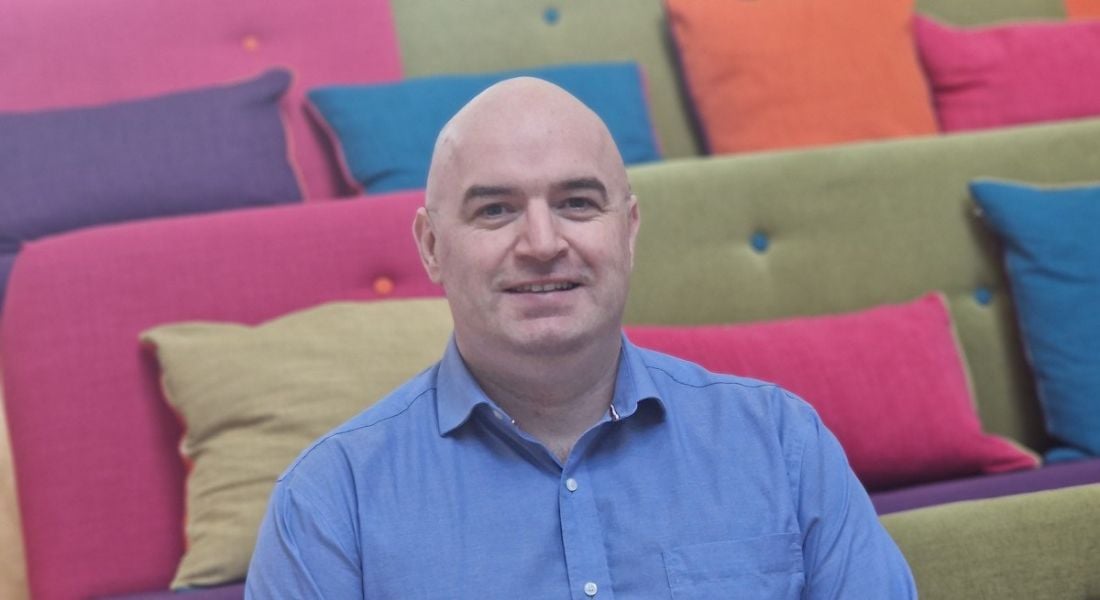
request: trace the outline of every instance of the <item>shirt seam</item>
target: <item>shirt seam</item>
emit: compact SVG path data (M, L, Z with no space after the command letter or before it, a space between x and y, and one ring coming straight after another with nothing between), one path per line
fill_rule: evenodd
M661 367L653 365L646 364L647 369L661 372L676 383L697 389L701 389L717 385L734 385L745 388L752 389L770 388L775 389L783 389L774 383L762 382L756 382L752 383L742 380L715 381L702 384L697 384L684 381L676 377L675 375Z

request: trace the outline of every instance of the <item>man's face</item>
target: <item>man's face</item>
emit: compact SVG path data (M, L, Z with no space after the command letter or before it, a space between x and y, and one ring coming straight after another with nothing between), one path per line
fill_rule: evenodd
M417 234L430 276L445 288L453 313L460 348L482 343L513 352L550 354L575 350L594 340L618 335L633 261L633 248L639 222L636 200L628 191L618 156L603 130L533 117L517 126L482 126L463 135L439 181L435 204L418 217Z

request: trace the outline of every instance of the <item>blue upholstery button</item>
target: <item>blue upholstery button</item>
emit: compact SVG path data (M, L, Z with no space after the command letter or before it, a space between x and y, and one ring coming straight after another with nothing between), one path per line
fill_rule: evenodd
M992 302L993 296L993 292L988 288L983 286L976 289L974 293L974 298L977 303L984 306L988 305Z
M560 18L560 14L559 10L555 7L550 6L546 8L543 14L543 18L546 23L550 25L554 25L557 24Z
M769 248L770 241L767 235L764 232L758 231L752 235L750 243L752 247L756 252L761 253L765 252Z

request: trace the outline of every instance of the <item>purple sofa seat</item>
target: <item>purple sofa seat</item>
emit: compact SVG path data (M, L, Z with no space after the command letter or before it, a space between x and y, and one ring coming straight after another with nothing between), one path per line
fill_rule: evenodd
M1032 470L993 475L984 475L875 493L870 496L879 515L957 501L983 499L1095 483L1100 483L1100 457L1080 461L1055 464Z

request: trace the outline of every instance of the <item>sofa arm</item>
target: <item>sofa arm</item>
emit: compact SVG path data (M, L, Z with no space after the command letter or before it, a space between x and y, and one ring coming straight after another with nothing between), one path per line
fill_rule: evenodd
M1100 515L1100 484L1088 485L978 501L960 502L885 515L881 520L905 555L913 571L922 600L942 598L995 599L1091 598L1100 596Z

